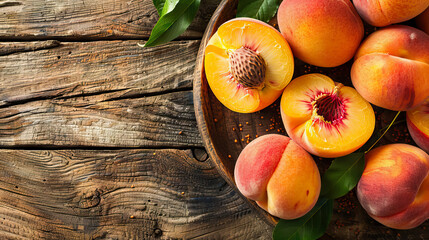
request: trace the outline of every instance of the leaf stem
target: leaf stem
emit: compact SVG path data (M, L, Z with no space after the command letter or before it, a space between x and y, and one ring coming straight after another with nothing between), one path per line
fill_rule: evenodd
M394 123L397 118L401 112L402 111L398 111L396 115L387 128L383 133L371 147L369 147L369 149L365 151L365 154L369 152L381 139L388 131L390 128Z

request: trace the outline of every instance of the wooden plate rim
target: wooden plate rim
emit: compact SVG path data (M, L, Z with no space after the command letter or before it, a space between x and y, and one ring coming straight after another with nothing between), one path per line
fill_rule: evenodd
M278 220L274 217L259 207L255 202L248 199L239 193L233 177L227 170L218 152L213 143L211 131L207 124L208 121L215 121L212 119L208 119L208 110L207 106L208 104L207 93L203 93L203 84L206 88L209 91L204 72L204 54L205 48L210 38L222 23L232 18L224 15L231 14L236 8L239 0L223 0L218 6L208 24L202 39L197 56L194 72L193 87L193 93L194 109L198 127L200 133L203 141L204 146L210 158L214 163L219 173L229 185L233 187L237 193L238 193L242 196L252 209L256 211L261 219L270 225L275 226Z

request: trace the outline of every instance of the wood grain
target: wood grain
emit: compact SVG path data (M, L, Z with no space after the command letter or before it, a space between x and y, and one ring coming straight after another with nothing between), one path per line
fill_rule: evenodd
M114 100L117 96L116 92L97 95L83 96L61 99L51 99L28 102L7 107L0 109L0 146L17 148L21 147L52 148L112 148L151 148L173 147L177 148L194 147L203 147L196 123L193 108L192 91L188 90L138 98L129 98Z
M85 0L76 1L60 0L53 1L45 0L2 0L0 3L0 40L32 40L55 39L63 40L84 41L102 39L148 39L153 27L158 19L158 14L151 0L105 0L101 1ZM181 38L200 38L211 15L221 0L202 0L200 9L191 25Z
M109 151L75 150L49 151L0 150L0 217L0 239L192 239L270 239L271 227L257 221L258 217L248 207L244 201L218 174L211 161L197 161L193 156L192 150L177 150L173 149L149 150L114 150Z
M168 44L152 48L142 48L137 45L140 41L117 41L73 42L44 41L36 42L14 42L0 43L0 65L0 107L34 100L99 94L116 92L116 98L132 97L159 94L174 91L188 90L192 89L192 74L195 64L196 55L200 41L196 40L172 42Z

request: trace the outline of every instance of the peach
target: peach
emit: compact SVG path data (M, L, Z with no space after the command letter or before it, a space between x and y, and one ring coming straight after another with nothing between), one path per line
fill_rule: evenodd
M429 5L429 0L414 0L410 1L398 0L353 0L353 3L360 16L368 23L374 26L382 27L396 23L405 22L403 21L409 20L415 17L425 10Z
M382 224L388 227L398 229L410 229L416 227L429 218L429 155L417 147L411 145L398 143L385 145L374 149L367 153L365 157L366 165L362 176L357 186L357 196L360 203L370 216Z
M246 197L255 201L262 208L274 216L284 219L293 219L301 217L311 210L317 201L320 192L321 182L319 171L316 164L311 156L303 149L288 137L278 134L268 134L257 138L249 143L242 151L237 159L234 171L234 177L239 191Z
M417 27L423 31L427 34L429 34L429 6L424 12L417 16L415 20L416 22Z
M429 96L424 102L415 108L411 110L407 111L406 116L407 126L409 131L412 138L418 146L428 153L429 153Z
M218 100L225 106L231 110L236 112L247 113L258 111L270 105L281 95L282 91L292 78L294 67L294 61L292 53L288 43L276 29L269 25L259 20L247 18L235 18L221 25L216 32L210 39L205 49L205 53L204 64L207 81L212 91Z
M364 99L352 88L335 82L327 76L320 74L307 74L294 79L285 89L281 98L280 109L282 119L288 136L309 152L317 156L329 158L344 156L360 148L371 136L375 127L375 115L371 105Z
M364 35L364 29L362 21L351 2L348 0L283 0L278 10L277 20L280 31L290 45L294 55L303 61L313 65L324 67L335 67L345 63L353 57Z
M368 36L357 51L351 71L351 77L353 85L360 94L367 100L373 104L383 108L398 111L406 111L421 103L425 98L429 96L429 35L413 27L401 25L394 25L376 31Z

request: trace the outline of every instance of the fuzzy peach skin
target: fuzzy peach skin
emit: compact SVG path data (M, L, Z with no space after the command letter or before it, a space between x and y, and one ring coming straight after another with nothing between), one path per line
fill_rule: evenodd
M353 3L360 16L368 23L374 26L381 27L389 25L406 21L411 19L415 17L425 10L429 5L429 0L353 0Z
M313 65L324 67L335 67L345 63L353 57L364 35L364 30L362 21L351 2L348 0L283 0L278 10L277 18L280 31L290 45L294 55L303 61Z
M429 36L420 30L412 27L401 25L394 25L379 30L373 33L366 38L357 52L355 58L351 71L351 77L353 85L360 94L367 100L373 104L383 108L398 111L406 111L420 104L425 98L429 96Z
M418 16L417 16L415 20L416 22L417 27L423 31L427 34L429 34L429 6L425 11Z
M419 105L415 108L409 111L407 111L406 116L407 126L409 131L412 138L418 146L428 153L429 153L429 96L423 103Z
M365 157L366 165L362 176L357 186L357 196L360 203L370 216L382 224L388 227L398 229L408 229L415 228L429 218L429 155L419 148L411 145L398 143L381 146L374 149L367 153Z
M288 135L292 139L310 153L321 157L332 158L343 156L353 152L362 146L371 136L375 127L375 115L371 105L357 93L357 90L334 81L326 75L318 74L306 74L292 80L290 84L286 87L282 95L280 105L280 109L282 120Z
M289 138L283 135L275 134L268 134L257 138L251 142L243 149L238 158L235 167L234 175L237 186L239 190L244 196L257 202L258 205L272 215L284 219L293 219L301 217L311 210L317 201L320 192L321 184L319 171L312 157L303 149Z

